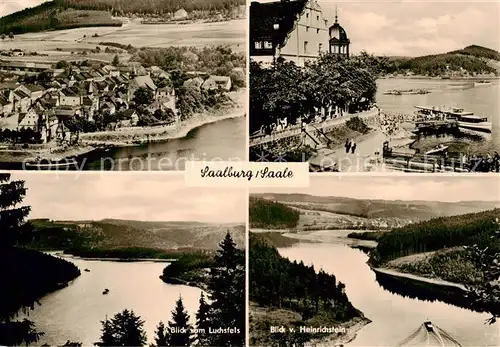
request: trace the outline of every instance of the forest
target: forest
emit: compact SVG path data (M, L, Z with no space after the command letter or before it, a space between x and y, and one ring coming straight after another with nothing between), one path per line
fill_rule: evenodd
M345 285L337 280L335 276L327 273L322 270L316 271L313 266L308 266L301 262L291 261L282 257L274 247L270 245L262 238L258 234L250 233L249 264L249 295L250 301L256 303L260 306L277 309L287 309L300 313L301 321L296 325L307 325L308 321L316 317L320 320L319 325L336 322L341 323L361 315L350 303L345 293ZM269 327L261 326L262 330L267 328L266 332L269 337ZM280 337L286 339L290 338L287 333Z
M112 15L118 16L141 15L163 15L172 13L180 9L185 9L188 13L200 11L206 12L209 18L210 14L219 13L228 14L237 7L246 4L241 0L151 0L145 1L139 0L55 0L46 2L38 6L26 9L3 17L0 26L0 34L36 32L46 30L56 30L97 26L122 26L121 21L112 18Z
M296 66L295 63L278 58L271 69L263 68L259 63L252 61L250 67L250 133L269 127L279 119L286 118L289 124L296 124L298 117L313 117L320 111L325 111L335 106L354 112L367 109L371 103L375 101L375 95L377 88L375 81L379 70L379 59L364 53L360 55L347 58L339 55L329 54L323 54L315 61L308 64L303 68Z
M475 45L468 46L463 49L441 54L423 56L412 58L392 58L384 60L383 69L385 73L402 73L410 71L417 75L432 76L440 76L445 75L450 72L462 71L466 71L471 74L497 73L496 69L488 64L485 59L500 61L500 53L494 50Z
M386 233L379 238L377 248L371 255L370 261L374 264L380 264L396 258L418 253L433 251L458 246L471 246L476 244L480 247L487 247L498 250L500 249L500 242L492 242L492 237L498 229L496 218L500 217L500 208L487 211L467 214L449 217L442 217L407 225L401 228L394 229L390 232Z
M265 229L290 229L296 227L300 218L300 214L298 210L291 208L284 204L277 202L254 197L250 197L249 202L250 228Z

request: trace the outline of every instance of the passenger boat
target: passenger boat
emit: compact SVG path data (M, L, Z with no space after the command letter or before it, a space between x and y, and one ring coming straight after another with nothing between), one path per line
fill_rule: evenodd
M409 336L403 341L396 346L399 347L422 346L447 347L450 346L458 347L462 347L462 345L446 332L429 321L426 321L420 326Z
M453 120L458 123L458 127L464 129L484 133L491 133L492 129L492 125L486 117L481 117L474 115L474 112L466 111L462 108L451 108L445 109L435 107L423 106L414 106L417 110L415 115L419 116L441 118L449 120Z
M491 82L489 81L483 80L479 80L481 81L475 81L474 84L475 87L483 86L487 86L491 85Z

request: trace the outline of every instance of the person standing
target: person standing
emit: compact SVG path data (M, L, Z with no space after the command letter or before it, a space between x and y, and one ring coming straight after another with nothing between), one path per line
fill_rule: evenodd
M348 138L346 141L345 147L346 149L346 153L349 153L351 147L351 143Z
M355 142L352 142L351 147L351 153L354 154L357 146Z

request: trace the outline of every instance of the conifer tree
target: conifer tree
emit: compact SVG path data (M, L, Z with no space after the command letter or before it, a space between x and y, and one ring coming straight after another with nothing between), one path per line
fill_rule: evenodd
M163 347L168 346L167 339L166 328L163 322L160 321L155 332L156 336L155 337L155 346L158 347Z
M211 345L223 347L230 346L245 346L245 329L246 317L245 294L245 281L244 258L243 252L239 251L228 232L222 241L215 257L215 265L211 270L211 278L209 286L211 303L211 324L214 329L237 329L231 333L227 331L211 335Z
M30 212L30 207L17 207L23 200L26 194L25 181L11 181L11 175L2 173L0 176L0 266L0 278L7 278L7 282L10 277L9 266L4 266L1 264L8 264L13 258L14 254L17 254L14 246L25 238L29 238L30 232L29 224L25 222ZM0 345L18 345L22 344L27 345L37 342L43 333L36 331L34 323L29 320L17 321L11 320L14 318L11 303L3 301L11 299L7 297L5 298L0 298ZM20 310L26 312L33 308L37 299L27 296L22 298Z
M199 308L196 314L196 324L197 330L196 337L197 343L196 345L200 347L210 347L210 334L209 330L211 326L210 317L209 318L210 312L210 305L205 301L205 297L202 291L199 302Z
M167 346L173 346L178 347L191 346L193 339L192 340L193 333L193 329L189 321L190 317L185 309L182 299L180 296L176 303L176 307L172 313L172 320L168 324L168 329L166 341L167 341Z
M147 340L143 325L144 327L144 321L132 311L126 309L118 313L110 320L107 319L101 322L102 326L102 332L101 341L95 345L106 347L124 346L129 347L137 347L144 346Z

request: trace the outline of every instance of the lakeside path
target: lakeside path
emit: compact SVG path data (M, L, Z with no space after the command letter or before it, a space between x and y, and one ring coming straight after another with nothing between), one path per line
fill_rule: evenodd
M88 261L100 261L123 262L160 262L169 263L174 262L178 259L171 259L149 258L117 258L87 257L83 257L75 256L71 254L67 254L60 252L50 252L48 253L62 258L73 259L78 259Z

